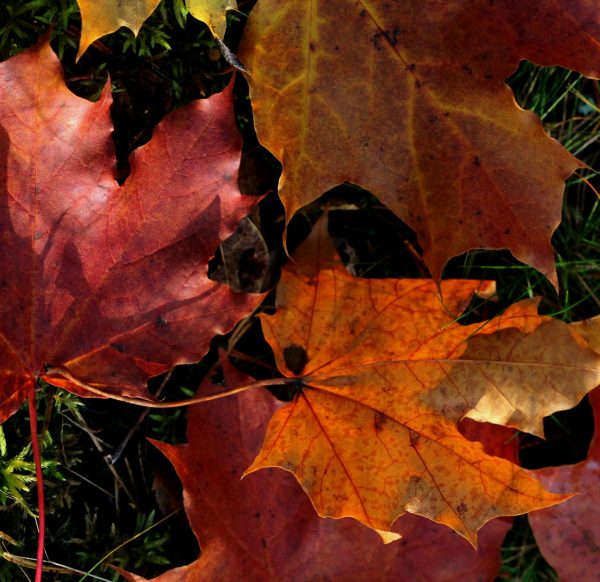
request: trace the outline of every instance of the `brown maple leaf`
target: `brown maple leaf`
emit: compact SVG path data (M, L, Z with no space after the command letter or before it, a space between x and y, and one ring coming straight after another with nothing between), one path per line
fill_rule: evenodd
M519 108L504 80L514 72L520 60L526 58L540 65L562 65L598 79L600 72L600 6L596 0L540 0L533 3L520 1L410 0L396 3L383 0L258 0L245 29L240 56L250 72L251 95L258 138L284 164L280 192L289 221L296 210L342 182L352 182L368 189L417 232L426 263L437 281L448 259L475 248L509 249L518 259L536 268L557 283L550 237L561 220L563 181L582 164L545 133L537 116Z
M480 445L467 441L456 428L462 416L539 432L542 417L558 409L571 407L600 381L600 359L567 324L537 315L533 303L518 304L491 322L463 326L455 321L481 283L470 281L442 281L443 305L432 280L357 279L349 275L335 255L323 219L283 272L277 291L277 313L260 316L265 337L274 351L278 368L297 392L292 402L275 413L270 423L262 451L247 472L276 465L294 473L321 516L350 516L379 531L389 541L391 524L406 511L448 525L475 544L477 529L496 516L524 513L565 499L547 493L529 473L509 462L485 454Z
M383 545L375 534L350 519L333 520L319 518L294 478L286 472L271 470L259 472L240 480L240 476L259 450L269 418L282 406L266 391L253 391L205 405L190 407L188 418L188 444L173 446L155 442L173 464L183 483L185 508L202 550L200 557L190 565L170 570L152 580L158 582L241 580L250 582L292 580L326 581L331 580L363 581L369 579L449 582L453 580L487 581L494 578L500 566L500 547L511 522L495 519L482 529L477 553L464 539L445 528L422 518L406 515L399 520L394 529L406 533L406 539L397 544ZM472 422L466 429L470 435L490 442L494 453L515 457L515 440L507 442L507 432L499 427ZM223 360L227 384L231 386L247 384L252 381ZM133 582L144 579L125 572L125 577ZM216 390L207 385L198 394Z
M79 392L80 388L66 378L74 378L104 391L148 399L145 380L178 364L200 360L213 336L227 331L255 307L262 296L234 294L230 288L207 279L207 263L219 245L257 200L240 194L236 183L242 143L235 124L230 91L194 103L171 114L155 129L152 140L131 156L131 175L121 188L115 180L109 86L95 104L76 97L64 85L61 66L46 42L0 64L0 183L3 189L0 204L0 294L0 421L12 414L38 379Z

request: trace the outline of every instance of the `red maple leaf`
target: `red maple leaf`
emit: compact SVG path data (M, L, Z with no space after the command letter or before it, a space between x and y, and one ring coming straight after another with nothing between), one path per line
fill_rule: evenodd
M230 90L173 112L155 129L152 141L132 154L131 174L122 187L115 182L109 86L95 104L74 96L64 85L61 66L46 42L0 64L0 183L4 189L0 204L0 296L0 422L16 410L38 379L81 393L80 383L102 391L148 398L145 381L177 364L199 361L215 334L224 333L256 306L260 295L239 295L207 278L207 264L217 247L256 202L256 198L241 196L236 182L242 143L235 124Z

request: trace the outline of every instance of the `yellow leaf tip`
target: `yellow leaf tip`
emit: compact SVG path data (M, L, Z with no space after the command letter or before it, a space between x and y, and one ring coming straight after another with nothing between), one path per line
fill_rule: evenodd
M384 544L388 544L398 540L403 537L399 534L394 532L383 530L375 529L376 533L380 536Z

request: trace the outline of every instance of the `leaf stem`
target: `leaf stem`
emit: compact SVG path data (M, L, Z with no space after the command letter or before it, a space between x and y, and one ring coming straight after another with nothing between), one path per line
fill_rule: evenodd
M37 416L35 386L32 385L28 394L28 404L30 420L31 441L36 473L37 491L39 520L38 523L38 543L36 561L35 582L41 582L42 578L44 550L45 526L45 508L42 470L40 449L37 431Z
M237 387L221 392L174 402L155 402L141 398L129 397L107 392L92 386L80 380L71 374L66 368L58 367L49 367L44 379L51 383L52 375L61 377L67 380L73 384L89 392L102 397L108 398L143 407L161 409L175 408L197 404L222 398L237 394L250 389L272 385L282 384L286 384L290 382L291 378L278 378L261 380L250 384Z

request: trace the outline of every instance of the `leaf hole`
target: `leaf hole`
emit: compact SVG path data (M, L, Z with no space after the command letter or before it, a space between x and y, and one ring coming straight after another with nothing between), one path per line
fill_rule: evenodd
M558 412L544 419L544 426L545 440L525 433L521 434L519 458L523 467L529 469L536 469L544 467L574 464L587 459L588 450L594 433L594 420L591 406L586 396L575 408L569 410Z

